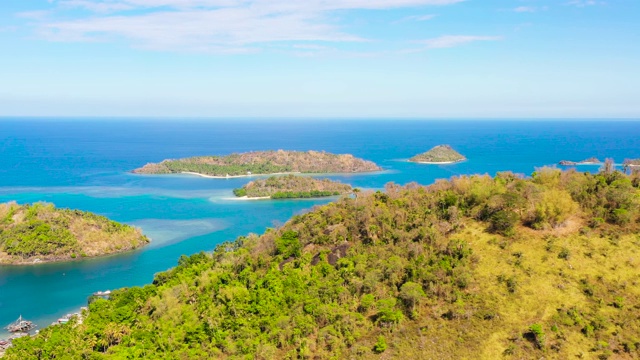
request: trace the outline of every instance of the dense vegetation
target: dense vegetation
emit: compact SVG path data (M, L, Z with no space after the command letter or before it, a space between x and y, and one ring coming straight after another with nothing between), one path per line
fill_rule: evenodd
M268 151L233 154L225 156L204 156L173 160L165 160L159 163L149 163L141 168L135 169L133 173L148 174L165 174L189 172L213 176L234 176L252 174L268 174L293 172L310 173L348 173L377 171L382 170L375 163L354 157L349 154L342 154L338 155L325 152L308 151L304 152L277 150L279 151Z
M298 198L307 198L333 196L350 193L352 189L350 185L345 184L327 179L317 179L309 177L290 175L284 176L275 176L250 182L242 187L234 190L234 194L239 197L246 196L250 198L263 197L269 197L273 199Z
M65 209L56 209L53 204L37 203L30 205L19 205L15 203L0 204L0 264L24 264L38 262L70 260L76 258L96 256L129 250L145 245L149 240L137 229L110 220L105 217L84 211Z
M449 145L438 145L426 152L413 157L408 160L414 162L437 163L444 163L459 162L467 159L462 155L456 151Z
M527 180L506 172L492 178L485 176L458 177L426 187L387 185L385 192L366 192L318 208L260 236L251 235L220 246L213 253L181 258L176 268L157 274L152 285L116 291L111 299L92 302L85 322L44 329L37 337L16 340L7 354L8 359L43 358L101 358L190 359L232 358L265 359L304 358L509 359L572 358L627 359L640 357L640 268L639 201L640 174L627 175L607 169L597 175L543 168Z

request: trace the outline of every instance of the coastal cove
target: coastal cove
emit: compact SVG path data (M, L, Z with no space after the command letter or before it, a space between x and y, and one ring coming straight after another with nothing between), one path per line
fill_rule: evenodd
M153 240L147 247L128 253L67 263L22 267L0 266L0 324L10 323L20 314L44 327L58 317L84 306L89 295L96 291L151 283L154 273L176 266L179 256L212 250L218 244L252 232L261 234L266 228L280 226L293 216L332 199L315 199L272 201L231 201L232 189L241 187L251 179L240 177L219 181L197 176L134 175L127 172L150 161L207 154L224 154L262 149L324 150L335 153L349 153L375 162L388 171L371 174L340 174L322 175L362 189L382 189L387 182L429 184L436 180L461 174L490 173L509 170L530 175L536 167L557 164L560 159L613 158L620 164L626 158L640 158L636 140L640 135L638 123L585 121L533 123L528 121L512 122L488 121L372 121L365 126L357 121L337 122L316 120L303 122L215 121L94 120L82 122L60 119L1 119L0 124L0 202L15 200L21 203L43 201L53 202L58 206L91 211L140 228ZM410 157L440 143L448 143L473 160L444 166L426 166L393 160ZM597 166L580 170L597 171Z

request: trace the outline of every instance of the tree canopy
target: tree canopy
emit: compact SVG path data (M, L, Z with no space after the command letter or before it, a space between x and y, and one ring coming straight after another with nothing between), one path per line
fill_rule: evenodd
M462 176L428 186L388 184L384 192L361 192L356 199L347 197L296 216L279 229L270 229L260 236L250 235L218 246L213 253L181 257L176 267L156 275L152 285L115 291L110 300L93 301L83 322L47 328L35 337L18 339L6 355L7 359L44 358L143 358L147 359L274 358L378 358L472 358L632 358L640 356L640 290L639 196L640 176L617 172L593 174L542 168L528 180L507 172L490 176Z

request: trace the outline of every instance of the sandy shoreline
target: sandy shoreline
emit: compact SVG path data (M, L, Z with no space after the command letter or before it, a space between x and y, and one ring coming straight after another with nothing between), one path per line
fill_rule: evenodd
M237 201L243 201L262 200L268 200L272 198L270 196L262 197L250 197L244 196L242 197L224 198L224 200Z
M15 259L4 252L0 252L0 266L31 266L35 265L67 263L73 262L113 256L117 256L128 252L132 252L140 250L150 245L151 243L151 237L149 242L141 246L135 248L122 250L110 253L86 256L80 256L73 258L64 256L58 257L46 257L48 256L35 257L27 259Z
M568 164L560 164L558 165L565 166L575 166L588 165L586 166L593 165L603 165L603 163L599 162L578 162L580 163Z
M241 175L221 176L209 175L193 172L181 172L181 174L184 174L197 176L207 178L222 179L239 178L257 176L283 175L294 174L301 174L298 172L274 173L266 174L251 174Z
M408 161L411 162L422 164L430 164L437 165L448 164L452 164L462 162L465 160L459 160L461 161L457 161L439 162L432 162L414 161Z

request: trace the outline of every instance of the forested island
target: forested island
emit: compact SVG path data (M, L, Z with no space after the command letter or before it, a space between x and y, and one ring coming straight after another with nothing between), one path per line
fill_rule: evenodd
M373 162L357 158L350 154L334 154L325 152L311 151L304 152L280 150L276 151L261 151L242 153L236 153L225 156L203 156L172 160L165 160L159 163L150 163L132 171L138 174L164 174L189 173L213 177L222 177L256 175L284 173L357 173L378 171L383 170Z
M560 160L559 165L567 166L582 165L593 165L602 164L602 162L598 159L594 157L579 161Z
M458 162L466 160L466 157L465 157L456 151L449 145L438 145L426 152L415 156L408 160L412 162L434 164L445 164Z
M222 244L212 253L181 257L177 267L156 275L152 285L113 291L110 300L99 299L91 304L83 322L45 328L37 336L16 339L6 355L7 359L52 358L82 358L105 359L136 358L216 359L239 358L272 359L295 358L380 358L441 359L639 358L640 352L640 303L639 172L628 175L613 170L594 174L543 168L527 180L507 172L495 176L462 176L428 186L388 184L384 192L362 192L356 198L347 197L291 219L283 227Z
M105 217L88 212L66 209L58 209L53 204L39 203L20 205L13 202L0 204L0 264L32 264L70 260L104 255L127 251L146 245L150 241L139 229L112 221Z
M237 197L258 198L284 199L307 198L334 196L350 193L353 188L349 185L327 179L317 179L310 177L290 175L284 176L273 176L266 179L255 180L233 191Z

